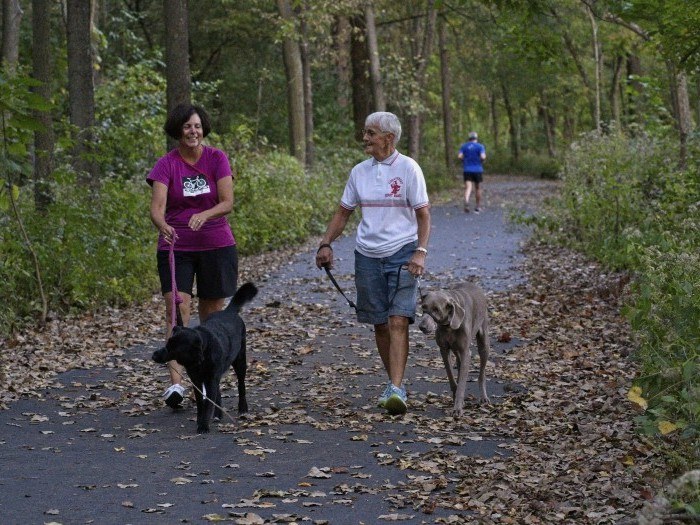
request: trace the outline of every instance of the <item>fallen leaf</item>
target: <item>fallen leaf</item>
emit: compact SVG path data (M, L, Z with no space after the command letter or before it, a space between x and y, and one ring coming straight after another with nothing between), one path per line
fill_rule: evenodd
M332 475L328 473L322 471L316 467L312 467L312 469L308 472L307 477L317 478L322 479L327 479L332 477Z
M391 521L400 521L413 519L414 515L403 514L393 513L394 514L381 515L377 518L382 520Z
M662 435L667 435L677 430L679 426L672 422L663 420L665 421L659 421L658 428Z
M648 402L642 396L642 391L641 387L637 386L633 386L628 392L627 396L628 400L634 403L640 407L644 410L646 410L648 406Z
M190 483L193 481L189 479L184 477L176 477L169 480L177 485L181 485L185 484Z

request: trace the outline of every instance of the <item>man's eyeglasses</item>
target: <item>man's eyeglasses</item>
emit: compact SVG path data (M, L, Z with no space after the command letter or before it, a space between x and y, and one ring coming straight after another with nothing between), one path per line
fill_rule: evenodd
M361 131L362 135L367 135L371 137L372 137L380 133L383 134L389 133L384 131L379 131L379 132L372 129L364 129L364 127Z

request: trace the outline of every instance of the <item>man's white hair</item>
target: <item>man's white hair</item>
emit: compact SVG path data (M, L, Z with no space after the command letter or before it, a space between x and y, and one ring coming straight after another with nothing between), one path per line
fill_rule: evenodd
M365 123L365 127L372 126L378 127L380 131L392 133L394 137L393 145L396 146L400 139L402 130L400 121L396 115L390 112L374 112L366 117Z

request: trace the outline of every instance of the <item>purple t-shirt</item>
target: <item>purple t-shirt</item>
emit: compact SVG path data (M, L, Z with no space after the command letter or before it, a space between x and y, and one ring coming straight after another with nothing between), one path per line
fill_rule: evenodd
M179 251L198 251L215 249L235 245L235 240L226 216L208 220L199 231L192 231L187 224L193 214L212 208L219 203L217 181L223 178L233 176L227 156L221 150L204 145L202 154L194 167L185 162L176 148L159 159L147 177L147 181L151 186L155 180L164 184L168 187L165 215L165 221L176 230L178 236L175 247ZM169 250L169 245L160 234L158 242L158 250Z

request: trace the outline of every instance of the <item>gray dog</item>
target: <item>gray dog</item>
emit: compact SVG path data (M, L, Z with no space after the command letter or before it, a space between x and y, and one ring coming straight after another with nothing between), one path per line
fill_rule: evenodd
M488 334L488 323L487 300L482 290L472 283L465 283L451 289L428 292L421 296L423 314L423 319L419 326L424 333L431 333L434 329L436 341L439 346L450 384L454 402L453 414L457 416L462 416L467 379L471 363L470 343L476 337L480 363L478 383L480 393L479 402L490 402L485 389L485 370L490 350ZM455 380L450 363L450 351L455 355L458 369L457 382Z
M255 297L258 289L251 283L245 283L238 290L225 310L211 314L201 325L195 328L175 327L165 347L153 352L152 359L159 364L174 360L184 366L194 386L197 405L197 433L208 433L212 416L222 418L220 384L221 378L232 364L237 377L239 398L238 407L239 414L244 414L249 410L246 399L245 380L247 363L246 354L246 327L239 313L240 308Z

